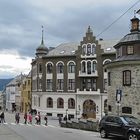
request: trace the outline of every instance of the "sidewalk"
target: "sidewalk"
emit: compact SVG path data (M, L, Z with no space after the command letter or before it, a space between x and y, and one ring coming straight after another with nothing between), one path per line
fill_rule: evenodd
M0 124L0 140L26 140L20 136L15 132L9 128L8 127L8 126L3 125L5 124Z

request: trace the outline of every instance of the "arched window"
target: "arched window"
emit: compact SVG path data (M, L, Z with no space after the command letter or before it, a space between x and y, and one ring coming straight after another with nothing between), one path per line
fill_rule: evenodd
M75 107L75 100L73 98L69 98L71 99L68 99L68 109L74 109Z
M47 108L53 108L53 100L50 96L48 99L47 97Z
M59 62L57 65L57 73L63 73L64 68L63 63Z
M96 45L94 44L92 44L92 55L94 55L96 50L95 47L96 49Z
M87 63L87 73L90 74L91 74L91 62L89 60Z
M68 66L68 73L75 73L75 64L72 62L70 62Z
M122 113L128 114L132 114L132 108L130 107L122 107Z
M48 63L47 66L47 73L52 73L52 69L53 67L51 63Z
M81 65L82 74L83 73L87 72L86 71L86 62L84 60Z
M85 55L86 53L86 47L85 43L82 47L82 54Z
M95 72L96 70L96 61L93 61L92 64L92 72Z
M64 100L62 98L58 98L57 101L57 108L64 108Z
M87 47L87 55L91 55L91 44L88 44Z

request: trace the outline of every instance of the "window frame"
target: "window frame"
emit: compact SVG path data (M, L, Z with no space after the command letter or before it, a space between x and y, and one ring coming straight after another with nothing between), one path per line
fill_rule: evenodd
M124 70L123 73L123 86L131 86L131 71L129 70Z
M127 55L131 55L134 54L134 46L133 45L129 45L128 47L127 45Z

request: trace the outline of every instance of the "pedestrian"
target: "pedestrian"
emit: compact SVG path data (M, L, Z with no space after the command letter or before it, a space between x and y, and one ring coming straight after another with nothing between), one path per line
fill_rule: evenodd
M5 115L3 111L0 116L2 117L0 117L1 119L1 123L5 123Z
M48 122L47 112L45 116L44 117L46 127Z
M38 115L35 116L36 124L40 123L39 122L39 118Z
M27 123L32 124L32 113L30 112L28 116L28 117L29 122Z
M60 115L59 117L59 125L61 125L61 124L62 119Z
M40 126L41 122L41 116L39 111L38 113L38 123Z
M24 124L28 123L27 122L27 112L25 112L24 117Z
M20 117L19 113L16 113L15 116L15 120L18 125L19 123Z

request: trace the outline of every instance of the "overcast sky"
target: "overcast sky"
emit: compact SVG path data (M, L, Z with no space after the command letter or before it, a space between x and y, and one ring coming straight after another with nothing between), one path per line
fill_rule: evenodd
M135 3L139 0L136 0L80 0L20 0L0 0L0 78L6 78L13 77L21 73L28 73L31 67L30 63L32 58L34 58L36 48L40 45L41 39L41 26L44 25L44 42L47 47L55 47L62 43L71 42L80 42L85 34L86 30L89 25L92 27L93 33L96 37L99 34L108 26L126 11ZM130 27L130 20L134 15L134 10L138 10L140 7L140 1L106 31L96 38L103 38L104 40L117 39L121 39L125 34L129 33Z

